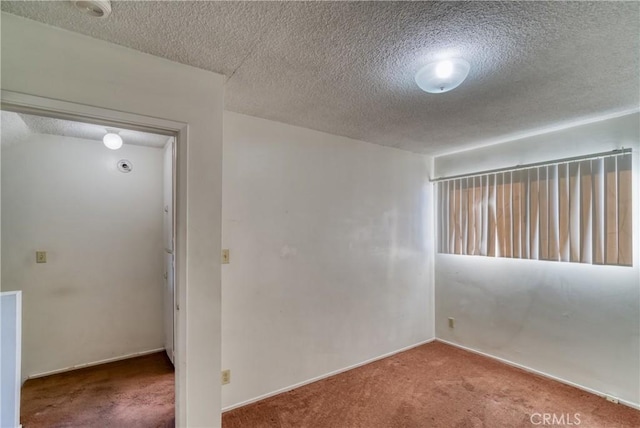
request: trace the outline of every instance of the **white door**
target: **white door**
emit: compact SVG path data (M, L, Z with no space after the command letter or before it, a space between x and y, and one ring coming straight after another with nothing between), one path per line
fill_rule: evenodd
M164 149L163 193L164 209L164 310L164 333L165 338L164 343L166 352L173 364L174 362L174 356L175 304L174 269L174 249L173 192L174 140L172 137Z

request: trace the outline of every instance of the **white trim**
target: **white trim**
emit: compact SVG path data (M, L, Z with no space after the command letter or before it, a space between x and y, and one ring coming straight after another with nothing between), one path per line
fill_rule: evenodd
M7 110L38 114L56 118L84 121L99 122L104 125L123 123L136 130L153 132L171 136L183 129L187 124L182 122L124 112L97 107L37 96L6 90L0 90L0 97L3 110Z
M133 358L148 355L155 353L163 352L166 350L163 348L157 348L151 350L143 351L105 359L76 365L60 369L34 374L27 377L27 380L44 377L47 376L71 371L75 370L99 365Z
M473 353L499 361L503 363L523 370L579 389L603 398L611 397L617 399L619 403L635 409L640 410L640 403L636 403L613 397L605 393L567 380L520 364L471 348L445 340L437 338L435 340L442 343Z
M420 346L435 341L435 337L388 353L364 361L341 369L335 370L325 374L295 384L287 387L281 388L272 392L261 395L245 401L222 408L222 413L251 404L256 402L309 384L365 365L394 355Z

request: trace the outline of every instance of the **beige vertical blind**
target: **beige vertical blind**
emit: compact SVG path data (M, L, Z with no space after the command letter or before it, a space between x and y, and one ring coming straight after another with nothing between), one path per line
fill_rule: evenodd
M632 156L629 152L617 155L552 164L516 170L438 181L439 239L439 252L444 253L561 261L597 264L632 265Z

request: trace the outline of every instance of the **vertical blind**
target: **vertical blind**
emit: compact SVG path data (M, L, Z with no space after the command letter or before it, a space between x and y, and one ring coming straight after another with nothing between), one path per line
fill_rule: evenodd
M438 181L439 238L439 252L444 253L561 261L597 264L632 265L632 153L624 153L619 155L551 164L516 170Z

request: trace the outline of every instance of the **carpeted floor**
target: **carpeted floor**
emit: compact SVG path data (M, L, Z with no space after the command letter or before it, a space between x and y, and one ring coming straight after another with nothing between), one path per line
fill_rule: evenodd
M602 398L577 389L439 342L433 342L373 363L225 413L223 417L223 428L299 427L336 428L410 428L414 427L447 428L485 427L494 428L535 427L539 426L605 428L640 427L640 411L608 402Z
M169 427L174 427L174 369L164 352L149 355L30 380L25 383L22 389L21 410L21 420L23 428L76 427L90 428Z
M223 428L295 427L322 428L451 428L482 427L486 428L552 426L600 428L640 428L640 412L622 405L616 405L594 395L439 342L434 342L224 414ZM55 427L96 427L113 428L174 426L174 378L173 367L163 352L151 355L27 381L22 390L22 423L24 428Z

